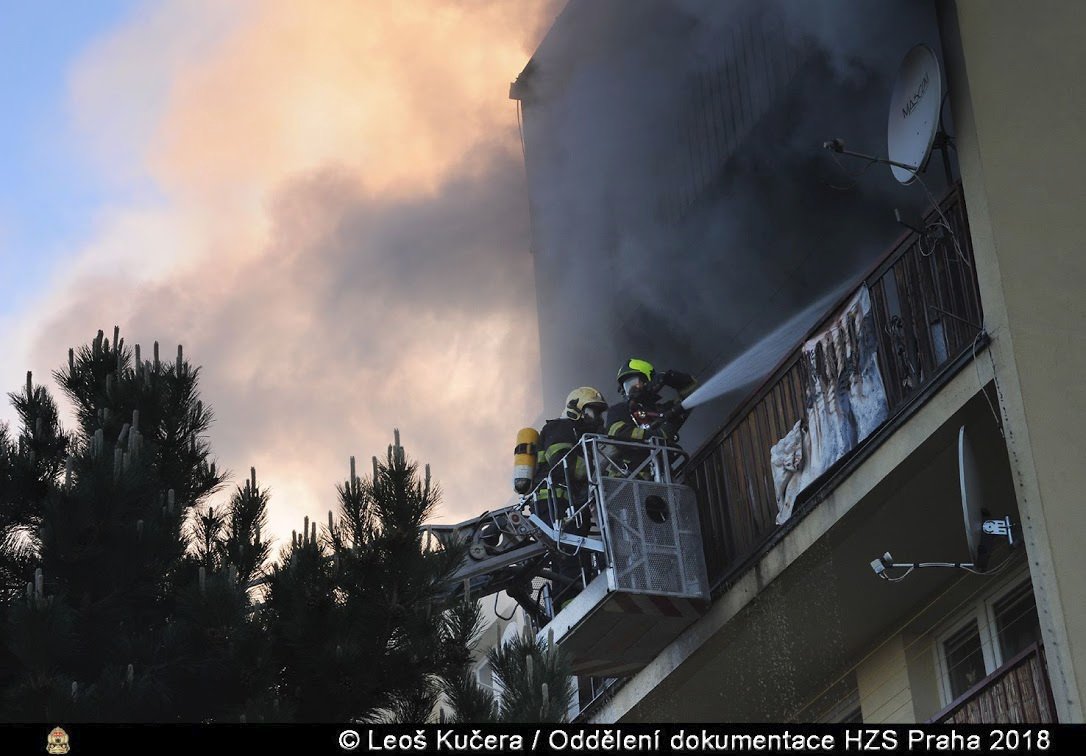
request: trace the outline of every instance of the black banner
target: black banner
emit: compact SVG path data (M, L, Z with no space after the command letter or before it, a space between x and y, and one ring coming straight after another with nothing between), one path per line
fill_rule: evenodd
M214 753L281 751L302 754L384 753L388 755L411 754L638 753L768 753L829 754L860 753L1072 753L1086 747L1086 726L1078 725L811 725L632 724L628 725L425 725L421 726L221 724L191 725L114 725L54 723L0 725L0 752L16 754L154 754L159 752Z

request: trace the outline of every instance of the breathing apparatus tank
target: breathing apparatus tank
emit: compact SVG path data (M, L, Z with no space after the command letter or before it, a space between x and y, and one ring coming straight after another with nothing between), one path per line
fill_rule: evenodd
M536 429L528 427L518 431L514 453L513 486L516 492L520 494L526 494L531 490L535 476L540 437L539 433Z

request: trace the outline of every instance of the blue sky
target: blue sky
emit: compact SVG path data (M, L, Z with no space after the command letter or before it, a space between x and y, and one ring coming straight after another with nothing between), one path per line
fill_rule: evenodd
M95 0L91 2L65 0L1 1L0 19L0 100L3 104L0 132L4 180L0 186L0 316L17 311L68 255L74 254L74 243L86 234L98 207L108 199L91 166L82 159L67 105L68 72L87 46L121 22L136 4L136 0Z

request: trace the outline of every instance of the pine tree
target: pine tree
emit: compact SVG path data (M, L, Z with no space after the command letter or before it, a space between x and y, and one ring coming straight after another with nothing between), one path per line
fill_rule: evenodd
M479 643L482 632L481 602L464 599L458 602L446 612L443 623L443 632L450 649L464 648L464 652L449 656L445 667L440 673L440 688L450 712L448 720L454 723L489 723L497 721L498 710L493 693L477 681L472 669L472 655L470 650Z
M90 345L69 352L67 367L53 374L74 407L78 427L68 435L61 427L54 400L28 377L26 391L11 397L21 419L17 442L0 433L0 571L3 577L0 634L7 673L0 680L0 719L134 721L165 721L239 717L250 706L245 679L232 686L215 684L243 666L242 647L258 657L245 579L259 571L268 548L257 533L267 495L250 493L244 505L235 497L230 519L207 543L215 559L191 550L186 520L222 483L205 437L213 416L197 396L199 371L184 360L181 346L173 363L161 362L156 342L152 360L142 361L139 346L129 351L115 328L112 342L100 332ZM218 669L220 680L207 677Z
M379 717L404 719L417 717L434 705L436 688L434 678L449 654L440 619L446 606L448 582L464 554L458 547L428 548L421 528L436 506L440 491L431 481L428 467L420 478L417 464L407 458L397 433L384 461L373 460L373 476L364 480L357 476L352 457L350 477L339 488L340 516L329 515L327 528L318 536L317 524L305 519L301 535L294 534L289 555L271 574L265 612L272 644L273 666L280 671L277 688L285 709L300 721L345 721Z
M16 438L12 439L6 425L0 423L0 606L6 605L22 594L29 575L33 552L31 535L41 522L40 503L63 466L70 440L60 429L58 407L45 388L33 386L32 374L28 373L24 392L8 394L19 417L19 428Z
M190 534L191 549L186 558L188 572L196 578L179 587L176 605L165 639L167 655L174 660L167 672L171 690L200 692L180 699L188 708L178 707L174 716L183 721L216 718L257 722L277 719L273 689L274 674L268 665L266 631L251 592L263 576L271 542L261 538L267 523L268 491L258 486L254 467L244 488L237 487L229 503L218 514L210 505L203 513L195 512Z
M568 706L574 689L568 659L555 644L551 633L546 641L537 640L527 625L524 632L507 643L491 649L488 653L490 664L502 691L499 712L500 720L506 722L528 723L565 722L568 716Z
M499 700L487 689L478 684L470 673L470 660L443 678L442 688L452 713L450 718L453 722L468 723L500 722L511 723L558 723L567 721L569 704L573 691L573 680L568 658L554 643L552 633L546 641L536 639L529 626L525 626L523 633L502 644L488 650L488 661L500 690ZM471 622L472 606L476 606L474 613L477 622L479 612L477 605L465 604L461 610L462 622Z
M225 480L212 461L206 437L213 416L198 398L198 370L185 361L180 346L175 363L160 362L156 343L152 361L125 347L116 328L111 342L100 332L90 345L69 352L67 367L53 374L75 408L76 428L64 431L54 398L28 374L26 389L10 396L20 418L14 431L0 425L0 721L341 721L370 718L422 721L432 712L444 681L455 679L476 701L460 710L479 722L495 716L493 701L465 674L479 617L477 604L449 604L449 581L465 555L461 544L429 544L422 527L433 512L441 492L395 440L383 462L375 458L372 478L360 479L351 463L350 478L338 487L340 510L320 535L308 518L281 563L266 571L270 542L261 536L267 521L268 492L257 485L255 469L226 505L208 506L208 498ZM504 663L509 687L520 673L532 686L516 709L503 698L502 714L539 722L555 716L567 687L548 682L560 667L553 656L526 647L517 651L523 660ZM254 603L257 584L266 582L265 603Z

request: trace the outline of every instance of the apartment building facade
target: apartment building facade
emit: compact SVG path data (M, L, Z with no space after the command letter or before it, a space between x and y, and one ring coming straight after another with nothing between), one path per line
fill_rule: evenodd
M706 383L725 365L740 366L718 396L697 408L681 440L691 454L683 478L696 492L711 596L701 616L640 671L606 684L578 715L588 721L1082 721L1086 681L1086 555L1076 546L1086 533L1081 436L1086 406L1080 378L1086 368L1086 264L1077 249L1086 232L1085 150L1079 138L1086 97L1070 84L1086 72L1086 57L1077 41L1086 27L1086 10L1061 2L726 3L570 1L510 91L520 106L532 216L545 398L551 406L574 385L609 384L620 361L632 355L697 372ZM919 179L903 185L883 165L822 148L837 138L852 151L886 156L887 107L902 58L919 43L935 52L945 93L937 146ZM971 562L962 505L963 435L978 474L966 487L990 517L1011 518L1014 539L986 539L984 570L945 567L873 569L885 551L897 562Z

